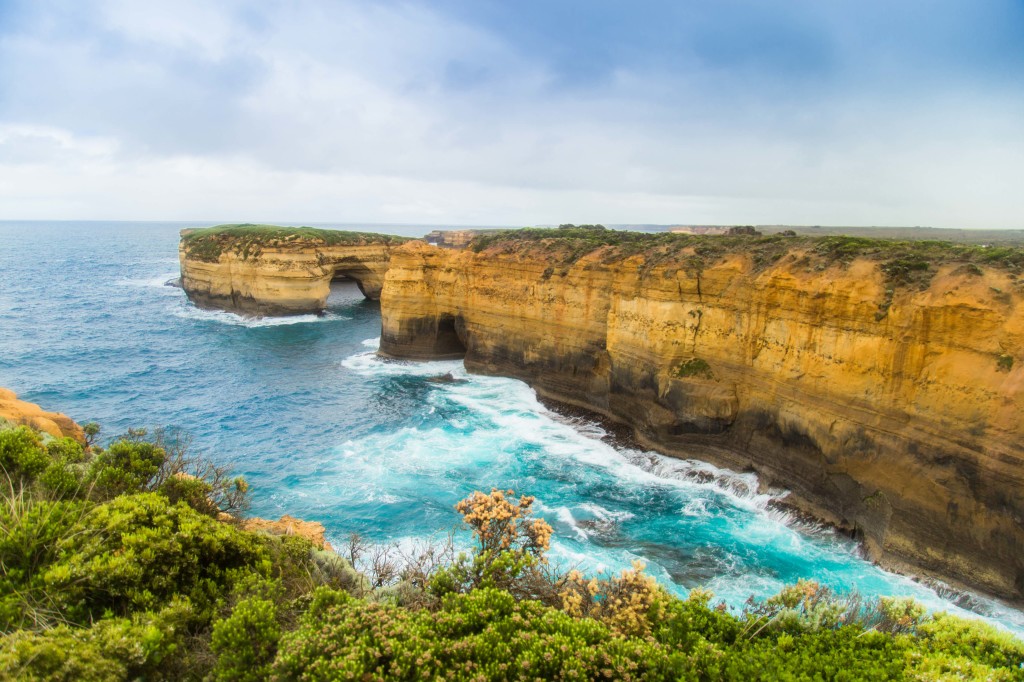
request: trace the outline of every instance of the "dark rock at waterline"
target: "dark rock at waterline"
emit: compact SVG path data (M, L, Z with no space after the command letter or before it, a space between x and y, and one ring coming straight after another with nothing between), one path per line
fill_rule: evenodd
M176 277L168 280L164 283L164 287L165 286L177 288L183 288L182 281L180 277Z
M427 381L432 383L447 384L462 384L467 383L467 379L461 379L454 377L452 373L450 372L443 375L439 375L427 378Z

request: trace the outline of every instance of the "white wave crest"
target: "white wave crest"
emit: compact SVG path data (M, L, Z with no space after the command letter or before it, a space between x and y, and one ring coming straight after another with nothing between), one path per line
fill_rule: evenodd
M148 288L158 288L173 295L181 293L181 289L171 284L178 280L180 275L177 271L160 274L156 276L139 278L120 278L113 283L117 286L135 287Z
M554 524L551 559L563 568L579 567L589 574L628 567L634 558L648 562L648 572L674 591L685 594L687 586L676 583L654 553L649 558L644 544L623 548L620 524L642 513L640 506L660 489L662 499L676 499L679 505L668 509L686 523L708 524L708 541L724 540L726 545L713 545L711 563L719 568L707 586L736 608L752 594L762 597L775 593L790 579L750 558L764 547L770 563L777 554L814 568L809 576L828 584L852 587L867 595L895 594L915 597L931 610L946 610L977 618L927 586L888 573L857 557L857 546L839 533L806 522L771 503L787 495L785 490L764 490L755 474L736 472L698 460L670 458L653 452L614 447L605 437L604 430L587 420L560 416L544 407L528 384L516 380L467 374L460 361L410 362L387 360L368 350L345 359L342 366L365 375L427 377L449 374L457 381L435 383L421 414L446 416L442 427L406 428L374 433L342 446L336 470L322 473L336 479L337 495L358 494L351 487L366 487L359 494L389 492L405 499L451 500L468 489L498 486L536 495L535 510ZM1021 614L994 602L971 602L972 609L1020 629ZM611 491L607 497L579 499L590 490ZM378 346L379 339L363 342L369 349ZM671 536L652 544L672 545Z
M252 328L272 327L289 325L328 322L351 319L351 318L333 313L327 313L323 315L310 314L281 317L248 317L225 311L200 309L190 304L186 303L172 311L174 315L181 318L205 322L211 322L233 326Z
M356 354L344 359L340 365L363 376L407 376L420 377L443 376L450 373L455 379L465 379L467 375L461 360L443 361L416 362L386 358L378 355L375 350ZM363 345L370 345L366 341Z

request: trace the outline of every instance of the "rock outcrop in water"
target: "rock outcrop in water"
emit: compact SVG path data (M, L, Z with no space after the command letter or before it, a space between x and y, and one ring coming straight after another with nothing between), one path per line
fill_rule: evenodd
M4 388L0 388L0 420L15 426L25 425L56 438L69 437L83 444L87 443L82 427L64 414L45 411L39 405L19 400L14 392Z
M251 315L284 315L318 313L324 309L332 280L345 278L354 280L367 298L379 299L391 248L407 240L395 236L308 228L287 228L272 226L233 225L195 230L183 230L179 247L182 288L197 306Z
M1024 286L1017 278L1024 252L931 244L910 245L846 239L661 237L645 244L606 244L586 239L483 239L471 250L449 250L414 241L393 251L382 295L382 354L421 359L465 356L467 369L525 379L545 396L596 411L631 425L642 442L666 453L708 459L738 470L756 470L763 484L788 488L792 504L861 538L870 556L889 566L933 573L1019 601L1024 597Z

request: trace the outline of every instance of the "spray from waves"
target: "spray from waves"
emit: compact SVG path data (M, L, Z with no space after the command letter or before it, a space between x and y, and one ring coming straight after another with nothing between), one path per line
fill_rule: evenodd
M213 323L253 329L301 324L332 322L351 319L351 318L331 312L320 315L311 314L282 317L248 317L225 311L200 309L184 300L172 309L172 314L177 317L204 323Z
M154 290L164 295L180 298L178 304L170 308L171 313L176 317L202 322L210 322L246 328L258 328L348 320L352 318L329 311L322 315L311 314L281 317L248 317L225 311L199 309L191 304L184 295L183 289L176 285L180 278L180 272L174 271L157 275L138 278L123 277L113 282L117 286L142 288ZM170 259L159 259L145 262L162 263Z
M376 349L379 345L379 339L364 340L363 345L375 349L370 351L355 354L341 361L340 366L364 376L394 376L427 377L451 375L453 379L464 380L469 376L460 360L416 362L386 358L377 355Z
M518 440L541 449L547 453L572 460L589 467L600 467L620 481L628 481L635 485L673 486L690 491L712 492L732 507L753 511L785 526L791 519L789 515L776 509L771 503L785 497L788 491L778 490L761 492L756 474L734 472L702 461L674 459L654 452L615 447L604 440L607 434L598 424L577 418L567 419L545 407L527 384L513 379L472 375L466 372L461 361L409 362L383 358L370 351L351 356L340 363L346 368L364 375L427 377L449 375L457 382L440 384L428 400L436 407L445 402L453 402L496 426L503 433L514 434ZM363 341L363 345L376 349L380 338Z
M539 402L534 391L523 382L504 378L473 376L470 383L445 385L446 398L463 406L472 413L484 415L500 427L553 454L569 457L581 463L602 468L619 480L628 481L635 485L671 485L689 490L713 490L734 507L765 512L772 501L784 495L785 491L759 492L756 475L737 473L695 460L676 460L653 452L617 448L602 439L606 435L599 425L561 419Z
M369 378L427 378L448 374L452 380L432 384L421 407L430 424L372 435L345 445L349 457L365 459L365 468L346 462L342 489L359 480L363 502L381 498L386 491L409 504L409 509L431 508L434 516L401 527L402 537L451 525L453 503L471 489L509 486L536 496L535 509L556 527L551 559L559 567L578 567L587 572L618 571L638 559L646 561L649 572L676 594L686 594L686 585L704 584L733 608L740 608L749 596L765 598L800 577L815 578L841 592L856 591L869 598L892 594L912 596L933 611L944 610L967 616L986 616L1001 626L1024 630L1024 615L994 601L973 594L970 598L884 571L861 558L857 545L841 534L817 525L808 526L773 506L786 491L762 489L755 474L733 472L701 461L669 458L656 453L612 446L600 425L559 415L545 408L526 384L510 379L467 374L459 361L413 363L383 359L370 350L344 359L342 367ZM389 509L377 518L387 525L395 509ZM380 340L371 338L362 345L375 350ZM698 564L698 572L688 572L688 564Z
M117 286L135 287L148 288L157 288L163 292L175 295L179 293L180 289L173 284L181 277L179 273L176 271L161 274L153 277L133 278L120 278L113 283Z

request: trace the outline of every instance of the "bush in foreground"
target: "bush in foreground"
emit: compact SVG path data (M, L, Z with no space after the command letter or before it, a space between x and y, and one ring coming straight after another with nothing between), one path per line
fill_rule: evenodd
M431 548L397 562L385 553L352 544L348 561L299 537L258 534L240 529L230 514L245 506L246 486L220 469L190 456L179 439L133 431L103 449L43 438L26 428L0 430L0 459L5 475L0 495L0 678L35 680L420 680L1024 680L1024 643L989 626L941 614L929 617L912 601L895 599L872 603L837 596L806 580L735 615L712 603L712 594L695 589L685 601L668 594L638 564L616 576L595 579L575 571L560 573L545 562L552 528L532 515L533 498L502 490L474 494L456 506L477 541L473 550L458 555ZM352 569L357 561L367 576Z

